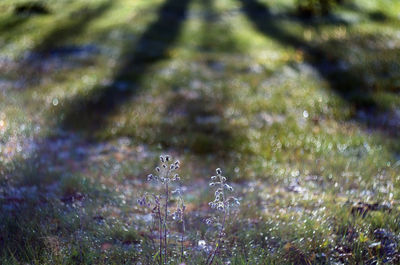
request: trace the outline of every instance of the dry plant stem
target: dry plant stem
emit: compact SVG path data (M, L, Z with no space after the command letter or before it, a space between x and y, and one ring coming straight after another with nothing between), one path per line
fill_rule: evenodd
M220 231L216 245L214 251L212 253L210 262L207 264L210 265L212 264L217 253L220 247L223 233L225 225L226 217L226 211L224 214L222 227Z
M159 240L159 265L162 265L162 221L161 206L159 200L159 198L153 194L153 196L155 203L155 212L157 216L158 220L158 224Z
M155 229L156 231L156 220L153 220L152 225L151 227L150 225L149 231L151 236L152 234L153 236ZM156 245L154 240L150 235L149 240L151 241L152 247L154 249L156 249Z
M183 263L184 249L184 243L183 245L185 230L185 225L184 216L185 210L185 206L182 200L181 204L182 202L182 225L181 242L181 257L180 262Z
M177 192L180 194L180 190L172 191L171 196L169 190L169 182L178 181L180 180L179 174L175 174L172 179L169 175L174 171L180 168L180 164L179 160L177 160L173 163L168 155L164 156L160 156L161 167L156 167L155 170L159 175L148 174L147 179L149 181L154 181L161 184L157 196L153 194L153 200L147 201L146 195L138 199L138 203L140 206L151 207L154 218L158 218L159 240L159 254L158 265L165 265L169 263L168 258L168 224L167 224L169 216L168 206L170 198L173 194ZM175 220L177 216L180 216L182 209L178 207L176 212L173 215L173 219ZM183 199L179 197L183 208L184 206ZM181 259L183 259L183 250L181 250L182 255ZM183 220L181 216L178 220ZM153 243L154 249L157 249ZM182 239L185 237L182 234Z
M158 209L159 225L159 265L162 265L162 219L161 214L160 205L158 205Z
M167 223L166 225L168 214L168 204L169 194L168 187L168 183L166 180L165 193L166 191L165 208L164 225L164 249L165 253L164 254L164 259L166 265L167 263L167 232L168 234L167 227ZM167 172L167 176L168 178L169 171Z
M224 189L224 185L221 176L220 179L220 184L222 191L222 200L224 204L224 212L222 225L220 230L218 236L214 250L211 255L211 256L208 257L207 261L207 265L211 265L212 264L217 253L220 247L224 229L225 229L226 216L227 214L226 205Z

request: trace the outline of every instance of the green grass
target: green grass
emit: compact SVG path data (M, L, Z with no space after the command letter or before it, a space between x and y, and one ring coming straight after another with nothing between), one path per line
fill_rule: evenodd
M202 231L189 235L188 245L195 249L199 240L210 237L202 221L209 213L206 206L209 195L204 181L216 167L221 167L237 185L236 189L242 199L241 211L229 227L227 250L221 253L222 261L231 260L232 264L293 264L297 262L365 264L374 259L385 260L385 250L374 247L373 243L382 242L373 231L383 228L395 237L399 235L399 209L400 145L398 140L400 124L400 70L399 3L393 0L349 1L336 9L331 17L303 20L295 15L294 1L207 0L177 1L141 0L43 1L52 13L48 15L17 16L13 12L15 4L23 1L3 0L0 5L0 184L2 189L0 217L0 264L67 264L152 264L152 249L144 212L135 205L136 199L148 186L143 182L161 153L169 153L181 160L185 186L197 185L198 189L189 189L185 196L190 206L188 217L190 229ZM381 209L368 211L365 216L352 212L353 204L358 202L390 204L391 212ZM206 258L202 251L188 251L188 265L191 260Z

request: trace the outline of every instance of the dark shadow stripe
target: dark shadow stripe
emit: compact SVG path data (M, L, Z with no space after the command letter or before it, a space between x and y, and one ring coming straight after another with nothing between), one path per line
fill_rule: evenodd
M95 130L103 126L108 115L117 110L123 104L131 99L138 91L138 87L151 66L160 61L168 57L167 53L170 48L174 44L180 33L182 26L185 21L190 0L166 0L166 2L159 8L157 20L150 24L146 30L135 44L127 45L123 53L127 58L121 58L123 63L116 72L112 80L111 85L101 87L101 85L92 89L89 95L72 100L65 110L62 127L69 129L88 131ZM155 42L157 45L150 45Z
M312 66L329 84L330 88L347 102L356 112L361 111L365 111L372 115L372 120L376 120L378 112L391 110L386 106L379 105L374 98L372 90L366 82L355 70L351 68L345 71L337 71L337 65L342 61L346 62L347 58L342 57L326 52L328 51L319 45L312 45L306 41L282 28L281 24L284 20L276 18L265 5L255 0L240 0L245 14L250 20L258 31L284 45L300 50L304 52L306 62ZM399 130L389 125L376 124L370 120L355 119L360 123L365 125L370 128L380 131L388 135L396 134ZM342 49L339 43L337 49Z

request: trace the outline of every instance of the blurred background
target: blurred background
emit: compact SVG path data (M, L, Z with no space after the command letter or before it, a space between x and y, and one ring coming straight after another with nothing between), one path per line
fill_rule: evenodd
M268 234L239 237L238 241L255 242L273 256L282 253L288 262L301 256L291 246L298 246L311 263L330 258L345 262L361 262L376 257L397 257L397 246L389 252L367 255L369 243L380 241L374 233L377 228L396 234L399 230L397 204L399 198L400 154L400 2L396 0L49 0L1 0L0 6L0 240L2 264L34 261L40 264L108 262L119 264L145 255L139 249L141 224L147 215L133 206L139 193L145 186L145 176L152 171L160 154L167 153L181 160L188 203L195 209L204 209L208 198L205 191L191 188L205 183L216 167L221 167L235 184L247 210L242 212L245 227L255 220L270 220ZM354 203L369 212L375 203L382 215L352 219ZM366 235L366 246L357 248L361 234ZM295 225L304 219L311 224L300 229ZM330 251L334 246L351 246ZM356 232L346 239L349 229Z

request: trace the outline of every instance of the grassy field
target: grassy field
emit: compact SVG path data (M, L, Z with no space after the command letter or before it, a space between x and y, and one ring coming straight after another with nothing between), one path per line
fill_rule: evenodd
M226 240L217 259L216 264L400 264L400 2L393 0L348 0L327 17L303 18L296 14L295 0L74 0L42 1L50 14L16 14L15 7L23 0L2 0L0 4L0 264L154 264L155 242L150 212L139 207L136 202L145 190L154 191L155 187L146 182L147 174L152 173L161 154L168 154L181 161L184 198L187 202L186 264L205 264L213 232L203 221L214 213L207 205L214 195L208 186L209 177L221 166L242 204L228 221ZM178 264L178 253L171 253L171 264Z

